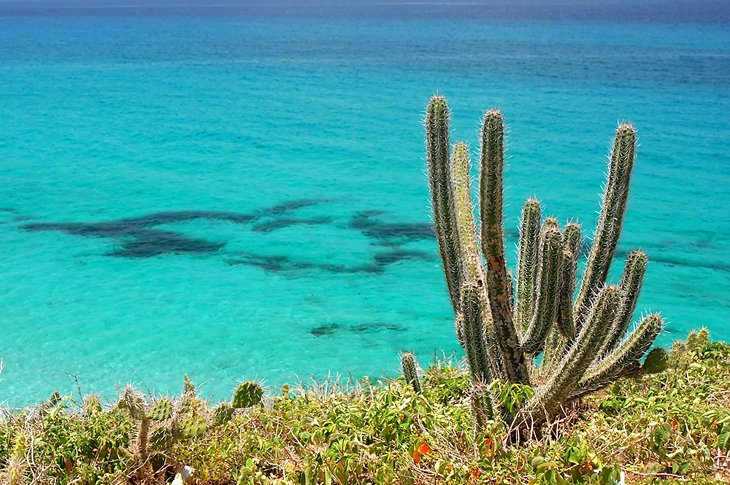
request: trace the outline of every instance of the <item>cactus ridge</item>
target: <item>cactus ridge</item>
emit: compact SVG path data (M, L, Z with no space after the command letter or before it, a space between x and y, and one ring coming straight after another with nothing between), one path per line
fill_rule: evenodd
M623 276L619 285L607 285L606 279L619 240L627 205L631 175L635 161L636 131L630 123L618 126L609 158L607 179L598 220L582 280L577 282L578 265L582 250L581 226L569 221L562 230L555 218L542 218L542 209L537 199L528 199L524 205L520 224L516 281L508 270L504 247L503 182L505 157L504 120L500 110L488 110L483 117L479 155L479 226L475 220L470 173L469 146L459 141L451 148L449 140L450 112L444 96L434 96L426 109L426 145L429 181L436 234L449 296L454 310L456 332L465 354L475 386L487 385L494 379L534 387L534 394L523 406L522 416L542 419L558 411L561 406L580 395L606 385L619 376L635 370L663 326L662 318L655 314L645 318L628 337L624 338L635 310L646 269L647 257L642 251L632 251L627 258ZM473 397L471 404L482 407L483 397ZM474 411L478 421L488 414L481 409Z

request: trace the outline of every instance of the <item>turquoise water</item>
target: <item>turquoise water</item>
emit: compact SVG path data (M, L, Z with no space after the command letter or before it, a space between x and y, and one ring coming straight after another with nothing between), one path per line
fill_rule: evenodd
M402 12L395 16L248 15L240 12L107 10L31 13L0 8L0 354L0 400L17 405L45 398L52 390L94 392L113 398L116 386L132 382L143 389L162 393L179 390L184 372L214 398L226 398L238 380L257 378L271 386L333 374L382 376L397 373L399 350L413 349L424 363L440 353L459 353L430 221L421 121L429 95L439 92L450 98L454 137L478 146L477 131L483 109L501 106L509 125L506 224L511 265L522 200L537 194L548 213L563 221L577 217L589 235L596 221L606 157L617 121L630 120L638 126L640 142L630 204L619 253L641 246L652 257L639 308L662 311L670 324L658 342L664 346L703 324L719 339L730 340L730 84L730 30L727 23L528 18L472 18L465 14L433 20ZM612 276L617 281L623 261L617 259Z

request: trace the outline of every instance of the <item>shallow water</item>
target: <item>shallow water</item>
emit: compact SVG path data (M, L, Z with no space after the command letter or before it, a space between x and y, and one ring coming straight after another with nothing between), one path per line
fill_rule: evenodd
M46 397L52 390L94 392L113 398L116 386L128 382L160 393L179 390L183 371L215 398L226 398L237 380L257 378L272 386L313 375L392 376L398 369L398 351L413 349L424 364L436 354L459 352L430 222L421 122L426 101L435 92L446 94L453 110L453 134L476 147L480 115L487 107L501 106L509 125L506 224L511 265L522 200L537 194L549 215L580 220L589 235L596 221L607 152L618 120L631 120L638 127L640 142L630 204L618 256L640 246L652 257L639 308L662 311L670 324L658 342L665 346L698 326L708 326L716 338L729 340L730 292L730 31L726 24L494 18L431 20L401 12L396 19L260 15L183 15L178 12L99 11L17 15L0 12L0 289L2 315L0 399L18 405ZM618 280L623 261L618 258L611 278Z

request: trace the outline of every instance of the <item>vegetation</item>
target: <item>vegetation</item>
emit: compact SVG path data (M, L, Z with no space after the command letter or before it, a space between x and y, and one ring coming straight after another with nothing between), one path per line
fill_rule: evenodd
M180 397L146 396L128 385L109 406L91 394L79 400L53 393L48 401L27 409L0 411L0 484L182 484L449 483L609 484L666 481L728 484L730 471L730 345L710 342L707 330L691 333L685 342L677 342L669 353L657 348L640 362L664 325L658 314L645 317L627 337L648 260L642 251L629 253L620 285L606 285L606 278L617 244L626 207L637 134L630 125L620 125L614 141L602 209L580 288L575 281L582 243L580 225L569 222L562 231L554 218L542 220L540 203L528 199L523 210L516 284L506 268L502 222L503 119L499 111L487 111L482 129L479 237L471 199L469 155L465 144L449 145L449 113L444 98L432 98L426 117L429 170L437 237L455 316L457 335L466 352L465 367L451 361L438 362L423 373L409 351L400 356L404 378L344 385L335 381L300 389L282 388L280 395L266 398L260 383L239 383L230 401L214 405L200 397L198 389L186 375Z
M125 389L117 403L102 408L93 396L80 401L67 396L24 411L6 412L0 422L0 484L169 483L184 464L195 470L189 483L210 484L323 483L618 483L623 474L627 483L646 483L659 480L693 483L727 483L730 478L730 345L710 342L704 330L673 346L664 372L621 379L607 389L573 404L559 420L546 422L542 436L528 435L520 446L510 443L510 425L499 418L485 422L478 433L473 432L475 417L471 411L471 378L466 370L443 361L424 372L420 394L403 378L372 384L366 380L351 390L331 382L312 389L282 389L281 394L241 409L216 423L217 409L196 396L189 386L178 398L132 398L141 404L150 420L149 450L144 460L139 451L141 417L125 403L133 392ZM205 431L179 435L162 446L151 436L185 406L197 407L206 422ZM502 407L518 406L531 395L524 388L495 385L493 392Z
M437 238L455 318L457 335L466 353L475 393L473 401L479 424L492 416L494 400L489 384L496 380L514 385L531 386L535 391L518 408L508 410L497 406L508 421L517 416L527 426L554 416L569 402L587 393L606 386L620 376L637 370L643 357L664 326L659 314L646 315L626 338L646 269L647 257L641 250L629 253L620 285L607 285L606 280L619 238L627 204L631 174L635 159L636 132L633 126L624 123L618 127L609 160L608 176L600 214L580 287L575 299L577 265L582 246L580 225L569 222L562 231L556 219L548 218L541 222L541 207L536 199L525 202L520 229L519 254L516 284L507 269L504 246L503 208L504 122L499 110L486 111L481 132L479 203L480 231L475 223L470 184L471 175L468 146L460 142L451 150L449 139L450 114L444 97L434 96L428 104L426 118L426 140L429 178Z

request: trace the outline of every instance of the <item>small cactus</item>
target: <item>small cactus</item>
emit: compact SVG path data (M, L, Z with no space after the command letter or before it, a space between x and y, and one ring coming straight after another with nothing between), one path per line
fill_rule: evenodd
M656 348L647 354L647 356L640 370L645 374L653 374L661 372L667 369L669 364L669 356L665 349L660 348Z
M201 416L193 416L181 422L179 429L182 436L189 438L196 437L200 436L206 432L207 428L207 424L205 418Z
M11 453L8 460L5 472L0 475L0 479L3 479L3 483L10 485L20 485L25 483L24 477L27 466L26 457L30 444L30 437L25 431L21 431L15 436Z
M190 379L187 374L184 374L183 377L184 385L183 389L183 393L186 394L195 395L196 393L196 387L192 381Z
M235 410L231 404L223 402L217 405L213 410L213 422L214 426L221 426L227 423L231 419L233 415Z
M53 391L50 396L48 401L49 407L53 407L60 403L62 399L62 397L58 391Z
M146 409L147 403L143 395L129 384L124 390L121 395L118 402L119 407L128 411L133 418L139 420L146 416Z
M102 412L102 406L100 400L98 396L94 394L90 394L85 396L83 402L83 412L86 417L89 417Z
M244 409L261 404L264 391L259 383L248 381L239 384L234 393L232 399L232 406L236 409Z
M172 402L168 399L162 399L157 401L152 409L149 414L151 420L156 421L163 421L172 418L173 408Z
M410 352L404 352L401 357L401 361L403 374L406 380L413 388L415 392L420 393L421 391L421 385L417 370L417 364L414 355Z
M169 427L158 427L150 433L150 448L155 451L164 452L168 450L173 446L175 439L173 432Z

